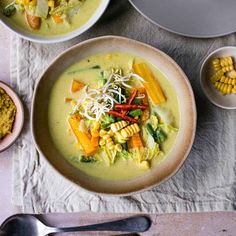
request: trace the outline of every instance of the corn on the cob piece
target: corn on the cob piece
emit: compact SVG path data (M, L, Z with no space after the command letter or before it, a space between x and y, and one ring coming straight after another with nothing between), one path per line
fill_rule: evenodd
M101 130L100 133L100 137L102 138L99 143L101 147L102 146L106 145L106 146L109 150L113 150L115 149L115 145L111 137L108 132L104 131L106 130Z
M113 133L115 133L125 127L129 124L127 121L121 120L123 121L121 121L111 124L111 129Z
M220 64L222 67L226 67L232 65L233 65L233 60L231 56L226 56L228 57L224 57L220 59Z
M115 145L112 139L113 138L108 137L110 138L105 139L107 148L110 150L114 150L115 149Z
M212 61L213 68L215 72L216 72L220 71L222 67L221 68L220 59L216 58Z
M101 129L99 133L99 136L102 137L106 135L107 133L107 131L106 131L102 129Z
M211 78L212 83L214 83L220 80L223 75L224 77L224 72L221 70L218 71L218 72L214 74Z
M133 136L134 134L139 132L140 130L139 126L137 126L139 125L135 123L135 124L130 125L125 128L121 130L121 134L123 138L128 138Z
M229 66L222 67L221 71L222 70L225 74L225 72L229 72L234 70L234 66L233 65L229 65Z
M221 82L216 82L215 84L215 88L223 94L231 94L229 93L233 92L234 87L230 84L226 84Z
M215 74L211 77L211 81L214 85L216 89L222 93L223 95L233 93L235 93L236 88L236 70L234 69L234 65L233 58L229 56L226 57L213 59L212 64Z

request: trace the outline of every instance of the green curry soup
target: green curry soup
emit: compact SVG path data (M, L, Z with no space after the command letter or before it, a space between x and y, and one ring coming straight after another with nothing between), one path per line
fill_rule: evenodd
M55 83L51 92L49 104L48 116L49 128L52 139L59 152L74 166L92 176L104 179L113 180L129 179L137 177L145 173L164 159L174 144L178 132L179 120L178 98L172 85L158 69L141 58L122 52L110 52L108 53L101 53L79 61L64 71ZM155 88L154 94L149 88Z
M89 20L99 7L101 0L2 0L0 3L0 7L5 15L11 18L14 25L26 31L30 31L35 34L46 36L51 36L64 34L72 31L83 26Z

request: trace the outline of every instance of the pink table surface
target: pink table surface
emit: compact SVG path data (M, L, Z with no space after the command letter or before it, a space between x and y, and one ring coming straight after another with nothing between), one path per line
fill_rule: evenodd
M171 235L180 236L224 236L236 236L236 212L214 212L210 213L205 213L165 214L149 215L153 221L153 224L149 232L140 235L173 236ZM11 148L8 149L8 150L0 154L0 225L4 220L5 218L13 214L21 212L21 209L16 207L11 204L11 188L12 176L11 169L12 171ZM82 212L84 213L62 214L52 214L44 217L48 224L62 226L94 223L117 219L129 216L126 214L116 214L112 213L104 214L100 213ZM0 26L0 80L8 83L9 81L10 36L10 32L1 25ZM90 235L111 235L111 233L95 233ZM87 233L83 235L89 235Z

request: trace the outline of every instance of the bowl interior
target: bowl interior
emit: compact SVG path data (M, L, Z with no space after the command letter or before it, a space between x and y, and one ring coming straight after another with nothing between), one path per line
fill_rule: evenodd
M91 17L84 25L77 29L68 33L54 36L55 35L49 36L42 36L38 34L35 34L29 30L27 31L25 30L13 23L10 17L5 17L2 12L1 10L0 12L0 22L1 22L7 27L14 32L23 38L24 38L31 41L41 43L54 43L66 41L71 39L80 35L86 31L95 24L102 15L106 9L110 1L111 0L101 0L101 3L94 14Z
M39 80L35 90L32 113L32 130L35 142L38 149L58 172L59 171L62 175L76 184L88 190L96 193L125 195L140 191L154 186L165 180L175 173L180 167L187 156L191 148L195 134L196 120L196 111L193 93L190 85L185 75L175 62L162 52L147 45L125 38L113 36L107 36L88 40L73 47L61 55L52 63ZM157 167L152 169L143 176L135 179L124 181L112 181L104 180L92 177L85 174L68 163L55 148L49 133L48 126L48 110L47 110L50 92L55 82L59 76L67 67L81 59L100 52L108 52L111 51L125 51L144 58L155 65L161 71L162 71L175 87L179 101L180 116L180 127L175 145L170 152L167 158ZM183 115L188 113L188 116Z
M4 89L7 94L9 95L16 106L17 110L15 119L13 127L12 132L13 133L9 134L0 141L0 152L5 150L11 145L12 145L19 135L23 126L24 118L24 113L22 104L19 98L13 90L5 84L1 82L0 83L0 87Z
M207 57L203 63L200 74L200 80L201 86L205 94L210 101L214 104L222 108L229 109L236 109L236 102L235 95L231 94L223 96L219 91L215 89L213 84L211 83L210 78L214 73L211 63L214 58L229 56L231 56L235 59L233 60L236 61L236 47L222 47L224 48L220 48L213 52L209 55Z

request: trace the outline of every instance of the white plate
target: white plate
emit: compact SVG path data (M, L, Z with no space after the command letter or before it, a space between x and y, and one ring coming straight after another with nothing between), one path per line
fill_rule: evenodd
M235 12L236 6L236 0L225 0L221 1L211 0L146 0L148 1L140 0L129 0L137 10L147 18L154 23L167 30L181 35L193 37L203 38L207 38L220 36L228 34L236 31L236 16Z
M12 24L11 19L10 17L5 17L2 13L2 11L0 11L0 23L1 23L21 37L28 40L39 43L56 43L60 42L67 41L80 35L86 31L94 25L99 19L102 15L106 9L110 1L111 0L101 0L100 6L98 8L91 18L84 25L73 31L66 34L59 35L55 36L41 36L33 33L29 31L24 30Z
M200 83L203 90L208 99L215 105L225 109L236 109L236 94L229 94L224 96L217 90L214 87L209 78L213 75L213 71L211 63L212 59L215 58L227 56L231 56L235 59L233 60L236 61L236 47L231 46L228 47L223 47L216 50L209 54L204 61L201 68L200 73Z

